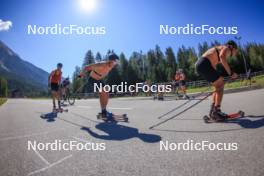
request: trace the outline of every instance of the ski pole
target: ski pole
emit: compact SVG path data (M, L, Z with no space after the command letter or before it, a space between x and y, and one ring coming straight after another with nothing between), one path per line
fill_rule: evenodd
M200 103L207 98L212 95L213 92L208 93L204 98L203 98L192 105L185 109L173 116L167 119L165 119L165 120L158 123L150 127L149 128L149 129L153 129L153 128L165 123L170 120L173 119L178 116L182 114L188 110L192 108L198 104Z
M178 106L174 108L168 112L158 117L158 119L160 119L165 116L169 114L182 107L190 102L191 102L192 99L189 99L189 100ZM193 97L195 98L199 97L209 90L211 87L210 85L208 88L196 95Z

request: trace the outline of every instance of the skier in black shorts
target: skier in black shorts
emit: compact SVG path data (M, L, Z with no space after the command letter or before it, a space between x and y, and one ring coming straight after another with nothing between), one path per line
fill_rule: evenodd
M178 71L176 71L176 73L174 77L174 88L177 95L179 94L178 90L179 92L180 83L179 85L180 79L180 72Z
M208 49L196 63L196 71L205 79L212 84L215 90L212 96L213 99L209 115L213 120L220 121L225 120L225 114L221 112L221 109L220 109L224 91L224 81L223 77L226 76L230 76L232 80L233 79L237 78L237 74L235 73L231 70L229 64L228 66L227 58L236 56L237 52L237 45L233 40L229 40L225 45L218 46Z
M189 99L189 97L186 93L186 80L185 82L186 77L182 69L179 69L179 84L180 88L183 93L183 98L185 99Z
M90 82L93 86L95 85L100 86L102 83L102 87L106 86L103 80L108 74L118 63L119 58L116 54L112 53L111 52L108 56L108 61L104 61L97 63L88 65L84 67L82 72L80 73L79 77L84 77L86 72L90 72L89 75L89 84ZM109 93L102 90L103 91L99 92L99 96L102 113L103 118L107 117L107 112L106 108L108 103L109 97Z
M57 65L57 69L53 70L50 74L48 79L50 87L51 87L52 98L53 104L53 112L56 112L57 110L56 106L55 101L56 98L58 101L58 108L59 108L58 110L61 111L62 109L61 110L60 95L60 86L59 86L61 82L62 75L62 71L61 71L63 66L62 63L58 63Z

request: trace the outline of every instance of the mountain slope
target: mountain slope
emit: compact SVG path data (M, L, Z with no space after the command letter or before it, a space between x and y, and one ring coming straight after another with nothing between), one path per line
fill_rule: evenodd
M16 89L18 89L24 93L22 94L28 94L28 91L35 91L33 92L43 91L47 89L48 73L45 71L39 68L28 62L23 60L14 52L1 41L0 42L0 76L1 76L5 77L8 81L9 90Z

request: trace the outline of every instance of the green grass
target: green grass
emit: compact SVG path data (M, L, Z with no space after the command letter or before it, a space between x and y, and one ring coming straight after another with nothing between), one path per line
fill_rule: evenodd
M0 98L0 106L6 102L7 100L7 98Z
M256 81L256 85L261 87L264 88L264 75L260 76L254 77L256 78L252 80Z
M228 82L225 86L225 89L233 89L242 87L247 86L249 86L249 81L245 81L241 82L242 81L237 81L229 83ZM257 76L252 78L252 84L250 85L254 86L256 86L263 87L264 89L264 75L260 75L262 76ZM208 89L207 85L206 87L192 88L188 88L187 93L193 93L200 92L204 91ZM212 90L212 86L211 88L207 91L211 91Z

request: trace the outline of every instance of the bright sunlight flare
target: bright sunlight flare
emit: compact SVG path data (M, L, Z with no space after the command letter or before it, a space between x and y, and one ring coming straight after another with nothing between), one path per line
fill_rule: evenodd
M91 12L95 10L97 5L97 0L77 0L79 1L79 5L82 10L87 12Z

